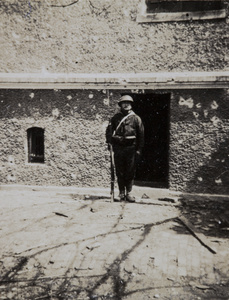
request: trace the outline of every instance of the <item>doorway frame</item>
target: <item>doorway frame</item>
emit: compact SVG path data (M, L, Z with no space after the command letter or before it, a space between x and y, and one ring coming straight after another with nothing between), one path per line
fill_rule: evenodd
M156 181L154 180L150 181L138 180L134 180L134 184L137 186L142 186L156 188L169 188L169 180L170 152L170 127L171 121L170 123L171 117L171 104L172 92L168 90L145 90L141 92L134 92L133 90L129 92L128 91L124 91L120 94L123 95L127 95L127 94L133 97L134 99L137 95L140 99L141 95L147 96L145 95L151 95L152 99L155 95L156 98L165 96L169 98L165 100L168 101L168 106L166 116L167 123L166 126L167 135L166 138L166 173L165 180L163 181Z

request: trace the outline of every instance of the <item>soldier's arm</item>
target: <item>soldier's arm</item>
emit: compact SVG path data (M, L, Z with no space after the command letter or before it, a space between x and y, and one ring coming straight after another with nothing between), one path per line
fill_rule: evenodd
M140 155L144 146L144 127L141 119L138 115L137 117L136 127L137 137L137 146L136 150Z
M106 129L106 143L111 144L112 138L112 131L113 133L112 126L112 120L110 120L108 125Z

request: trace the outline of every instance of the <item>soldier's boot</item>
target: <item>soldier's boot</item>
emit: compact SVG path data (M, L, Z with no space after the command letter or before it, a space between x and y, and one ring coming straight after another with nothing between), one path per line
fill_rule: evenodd
M127 193L126 197L126 201L129 202L133 203L134 201L135 203L135 198L131 193Z
M120 201L125 201L125 190L121 190L119 194L119 197Z
M119 201L125 201L125 186L122 178L119 177L117 178L118 180L119 196Z
M130 181L126 187L126 192L127 190L126 197L126 201L129 202L133 202L131 203L135 202L135 197L132 195L131 190L132 192L133 181L131 181L131 183Z

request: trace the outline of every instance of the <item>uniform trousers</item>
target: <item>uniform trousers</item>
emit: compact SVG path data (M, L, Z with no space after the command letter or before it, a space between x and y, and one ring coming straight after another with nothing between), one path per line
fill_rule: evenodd
M118 145L114 145L113 148L114 153L114 157L116 172L119 189L120 193L124 193L126 189L127 194L131 192L134 180L136 164L136 149L135 145L127 146Z

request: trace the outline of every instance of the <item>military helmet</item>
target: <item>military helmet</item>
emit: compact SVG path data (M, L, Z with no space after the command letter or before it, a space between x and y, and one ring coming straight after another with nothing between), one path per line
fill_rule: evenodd
M134 102L132 97L128 95L123 95L120 99L118 103L119 107L120 106L122 102L132 102L133 103Z

